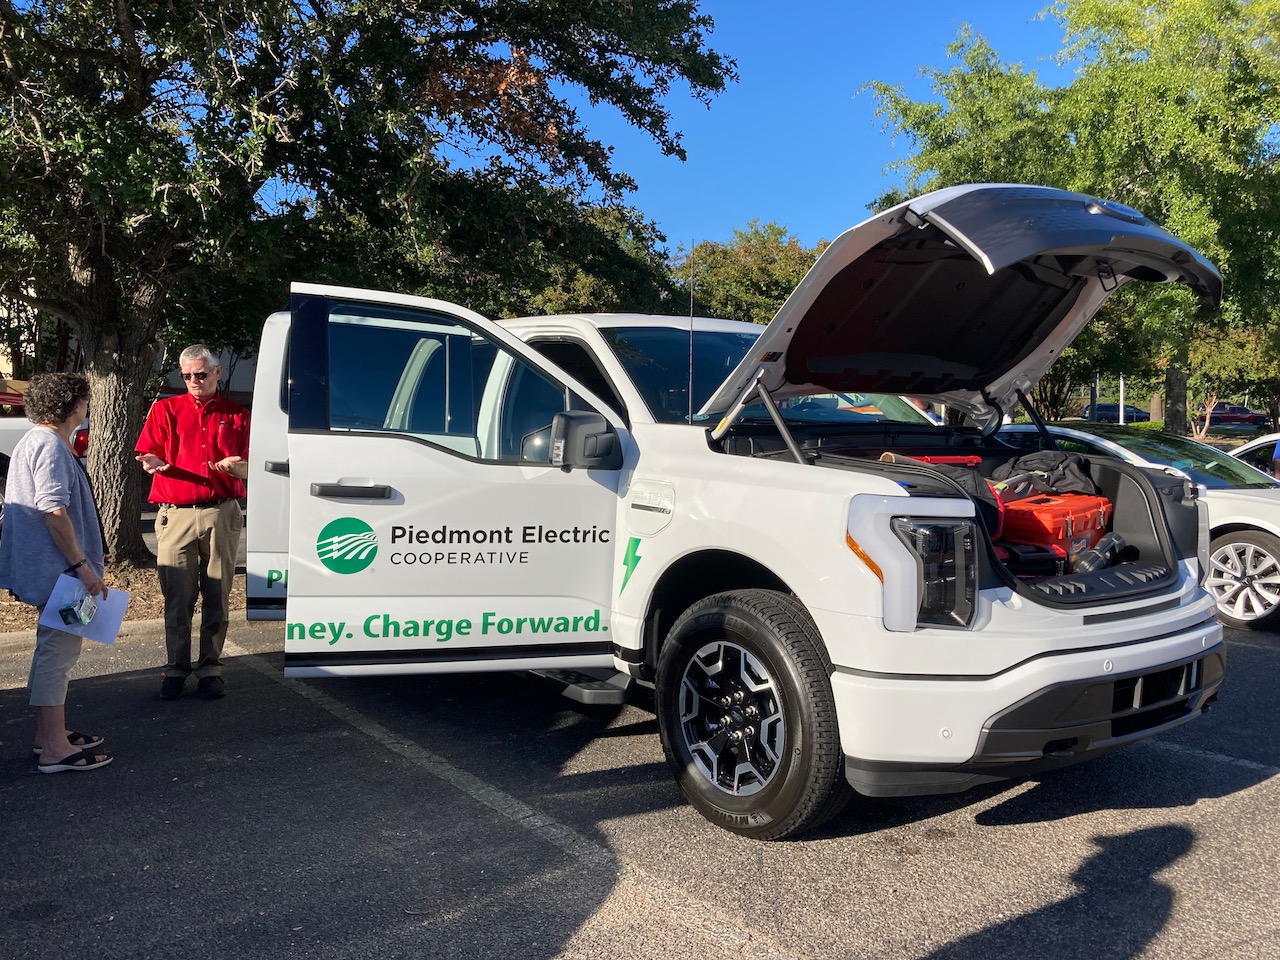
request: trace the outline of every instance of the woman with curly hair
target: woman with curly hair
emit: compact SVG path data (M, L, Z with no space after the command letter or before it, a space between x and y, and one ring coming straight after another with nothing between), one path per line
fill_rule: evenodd
M36 425L20 439L11 456L7 480L4 536L0 541L0 587L8 588L20 601L43 609L61 573L75 574L89 594L106 597L108 589L103 580L104 554L98 515L88 480L73 451L73 434L88 413L89 381L80 374L54 373L34 376L23 400L27 416ZM70 673L80 655L82 640L78 636L39 624L29 680L30 704L35 707L37 723L33 752L39 757L38 770L43 773L95 770L110 763L113 757L99 751L104 738L67 729L64 709Z

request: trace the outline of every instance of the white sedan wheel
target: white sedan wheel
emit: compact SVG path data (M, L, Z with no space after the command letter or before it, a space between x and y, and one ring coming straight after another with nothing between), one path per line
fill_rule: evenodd
M1217 602L1220 619L1229 626L1248 629L1269 626L1280 614L1280 539L1260 531L1241 531L1222 535L1215 539L1211 546L1208 576L1205 585Z

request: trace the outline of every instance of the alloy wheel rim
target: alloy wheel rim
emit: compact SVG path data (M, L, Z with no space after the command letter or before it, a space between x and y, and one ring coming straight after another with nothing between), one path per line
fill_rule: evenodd
M714 787L734 797L749 796L765 789L775 776L786 747L786 727L774 679L762 662L745 648L726 639L705 644L690 658L681 677L679 701L681 733L696 770Z
M1268 550L1248 542L1235 542L1226 544L1211 554L1209 575L1205 582L1206 587L1213 595L1221 612L1239 621L1256 621L1273 612L1280 603L1280 560Z

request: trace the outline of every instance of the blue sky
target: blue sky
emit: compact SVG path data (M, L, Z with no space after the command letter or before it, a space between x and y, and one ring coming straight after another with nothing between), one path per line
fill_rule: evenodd
M806 246L833 237L868 216L867 206L883 189L901 182L884 168L895 158L895 145L874 114L874 98L858 89L870 79L905 85L917 99L929 93L919 68L946 63L946 48L966 21L989 40L1003 62L1019 61L1046 80L1070 81L1050 60L1062 44L1061 28L1052 18L1036 19L1048 0L995 0L961 3L938 0L793 0L703 0L700 6L716 20L710 46L737 61L740 80L706 108L680 90L672 90L673 128L682 131L688 161L663 156L655 144L606 111L589 114L588 125L605 143L614 145L617 168L629 172L640 185L630 201L661 226L671 251L705 240L724 241L754 218L785 224Z

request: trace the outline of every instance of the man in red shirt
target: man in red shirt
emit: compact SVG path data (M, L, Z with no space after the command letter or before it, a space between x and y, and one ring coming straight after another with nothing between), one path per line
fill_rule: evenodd
M159 583L164 597L167 657L159 696L170 701L183 695L188 675L196 673L199 695L210 700L225 695L220 658L228 627L230 591L236 567L236 555L244 517L238 499L245 497L250 419L249 411L217 393L222 369L212 351L201 343L184 349L178 360L187 393L155 402L136 445L137 459L153 479L149 500L158 506L156 526ZM198 659L193 668L191 658L192 622L197 597L202 601Z

